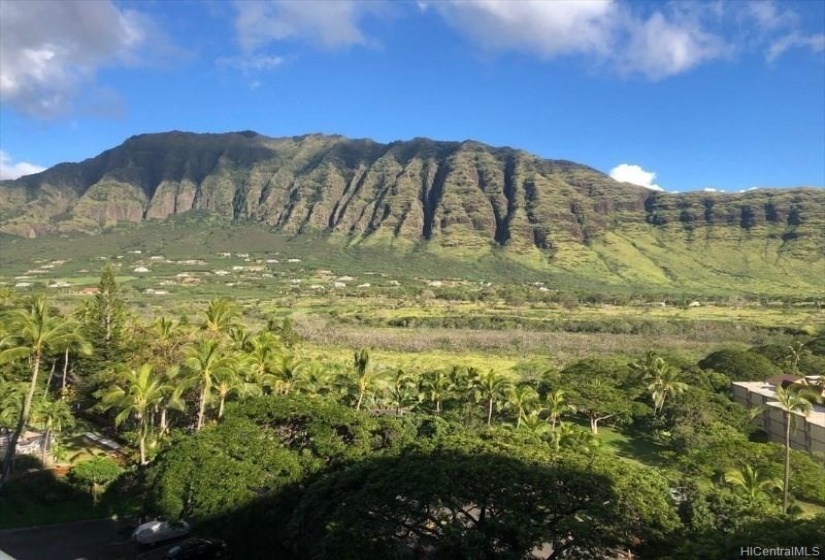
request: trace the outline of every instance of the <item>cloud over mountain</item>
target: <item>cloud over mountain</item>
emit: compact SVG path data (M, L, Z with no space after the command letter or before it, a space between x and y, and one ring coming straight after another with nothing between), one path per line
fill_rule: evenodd
M662 187L654 183L656 177L656 173L644 170L641 166L623 163L613 168L609 173L610 177L618 181L633 184L657 191L665 191Z
M0 180L16 179L22 176L33 174L44 170L46 168L24 161L15 161L13 157L4 151L0 150Z

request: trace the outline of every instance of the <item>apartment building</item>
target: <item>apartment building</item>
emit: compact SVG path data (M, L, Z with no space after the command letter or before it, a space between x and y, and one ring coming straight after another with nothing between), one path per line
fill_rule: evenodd
M762 412L754 418L754 424L768 434L770 441L784 444L786 431L784 410L776 400L776 388L780 386L786 387L803 382L804 378L784 375L776 377L763 382L733 382L733 400L749 408L761 407ZM806 415L794 413L791 436L791 447L813 453L825 453L825 407L814 404L811 412Z

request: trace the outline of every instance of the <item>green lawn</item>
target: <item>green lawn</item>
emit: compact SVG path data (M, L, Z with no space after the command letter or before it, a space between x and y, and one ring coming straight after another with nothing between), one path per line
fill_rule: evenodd
M625 430L608 427L599 427L599 437L604 447L622 457L652 466L660 466L663 461L659 454L664 447L652 441L648 437Z

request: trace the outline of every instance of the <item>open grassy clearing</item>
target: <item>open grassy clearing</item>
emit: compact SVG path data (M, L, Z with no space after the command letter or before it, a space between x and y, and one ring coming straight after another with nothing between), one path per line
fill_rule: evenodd
M619 354L640 355L653 348L663 351L676 351L691 356L703 356L727 344L718 340L690 341L678 336L609 335L605 334L486 331L450 329L405 329L340 327L306 328L302 321L297 321L297 328L313 346L334 353L351 354L352 349L365 347L388 352L388 356L396 356L399 364L413 362L443 366L445 358L449 364L462 364L471 359L479 359L489 367L492 355L498 364L507 363L514 365L523 361L546 360L548 366L560 366L574 360L601 354Z

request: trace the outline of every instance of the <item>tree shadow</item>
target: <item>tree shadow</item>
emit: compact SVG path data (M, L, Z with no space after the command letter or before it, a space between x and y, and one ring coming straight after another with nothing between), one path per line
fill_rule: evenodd
M15 459L15 470L11 478L0 490L0 529L43 525L90 518L102 513L93 506L89 494L68 482L59 469L45 467L39 458L22 454Z
M578 459L555 464L490 453L469 453L449 448L426 452L416 451L368 459L338 470L318 473L223 515L200 520L200 532L226 540L235 556L251 560L269 558L297 559L424 558L547 558L552 550L567 549L569 557L602 558L652 547L677 524L664 487L656 489L656 484L642 484L634 497L622 496L609 467L595 468Z

